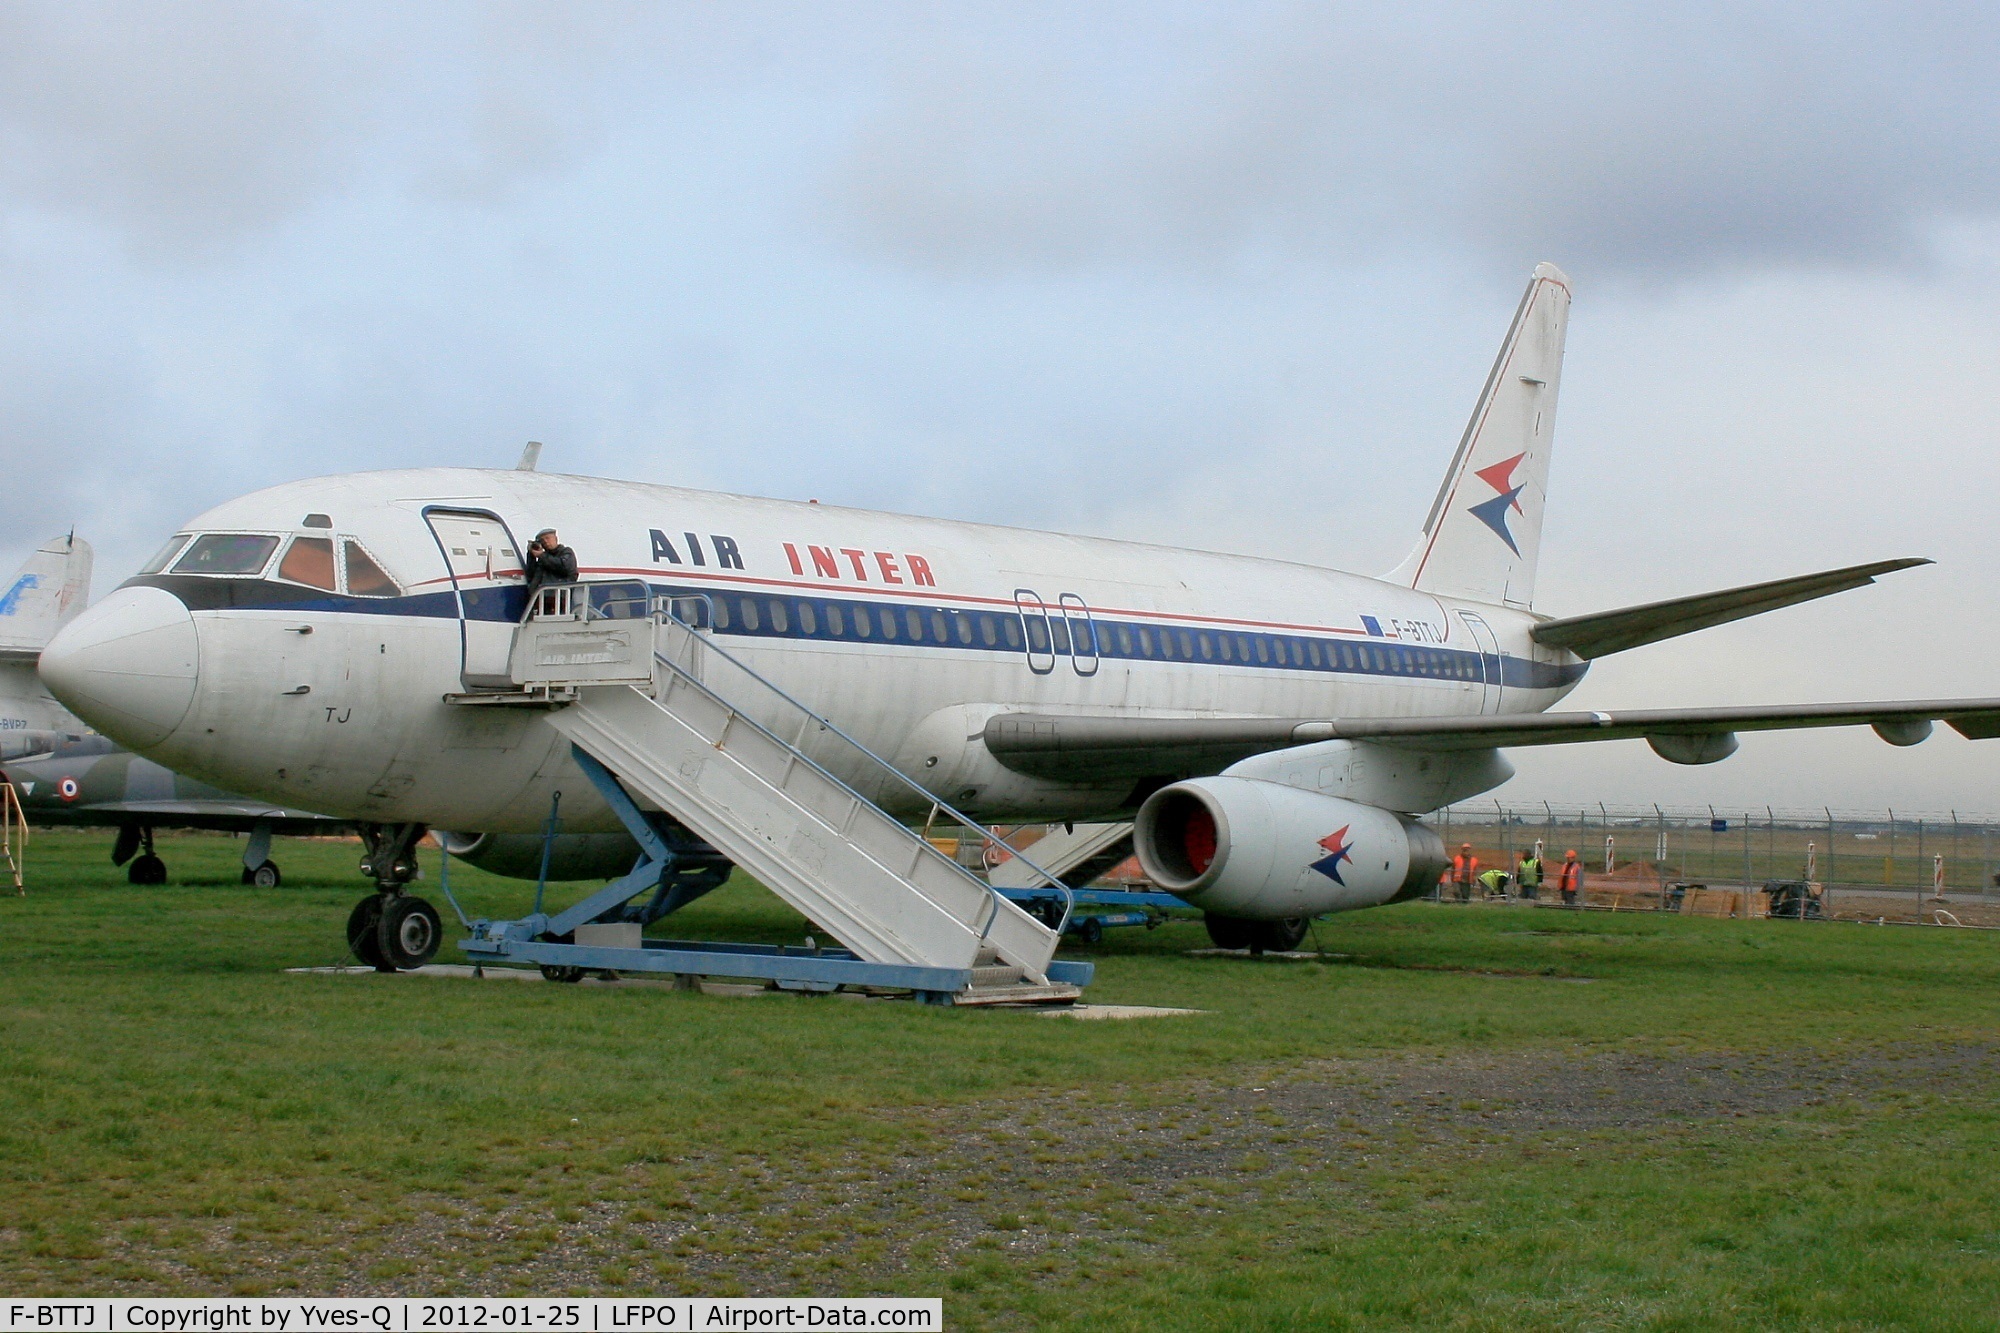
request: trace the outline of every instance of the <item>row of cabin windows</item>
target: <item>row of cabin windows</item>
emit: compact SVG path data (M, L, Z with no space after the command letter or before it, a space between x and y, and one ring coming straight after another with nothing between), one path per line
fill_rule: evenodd
M395 597L401 590L379 564L352 538L300 536L290 540L273 576L279 579L332 592L344 586L348 594L363 597ZM208 534L192 538L180 533L139 571L147 575L171 568L172 573L219 576L256 576L264 571L282 538L258 534Z
M1033 653L1079 654L1143 660L1196 661L1302 669L1371 672L1474 682L1482 678L1477 655L1435 649L1331 642L1311 638L1184 629L1113 622L1074 623L1063 617L930 608L745 596L702 597L717 630L737 633L914 643L1021 651L1024 645Z

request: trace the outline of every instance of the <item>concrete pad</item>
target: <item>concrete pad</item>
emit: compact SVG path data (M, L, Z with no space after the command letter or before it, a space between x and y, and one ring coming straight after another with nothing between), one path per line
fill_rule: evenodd
M1082 1020L1118 1020L1195 1015L1210 1012L1192 1009L1127 1005L1101 1005L1078 1004L1064 1008L1044 1010L1040 1016L1054 1018L1070 1018Z
M1185 956L1201 958L1225 957L1230 958L1257 958L1288 961L1344 960L1352 956L1344 953L1323 953L1311 951L1269 951L1259 954L1253 954L1247 949L1224 949L1210 947L1185 951Z

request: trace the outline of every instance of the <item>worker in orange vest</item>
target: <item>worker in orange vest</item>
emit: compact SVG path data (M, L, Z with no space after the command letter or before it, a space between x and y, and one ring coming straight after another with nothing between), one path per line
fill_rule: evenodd
M1583 871L1575 849L1568 849L1558 872L1558 886L1562 903L1566 906L1576 906L1582 885Z
M1473 854L1472 845L1468 842L1462 845L1459 852L1452 860L1451 880L1455 887L1459 901L1471 901L1473 887L1479 871L1479 859Z

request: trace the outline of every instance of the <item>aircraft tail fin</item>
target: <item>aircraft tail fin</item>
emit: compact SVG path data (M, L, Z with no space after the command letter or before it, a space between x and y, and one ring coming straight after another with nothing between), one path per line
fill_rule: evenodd
M90 545L72 534L47 541L31 554L12 580L0 589L0 654L36 654L70 618L83 610L89 599L93 555Z
M1417 547L1387 579L1425 592L1526 608L1532 603L1570 296L1569 279L1551 263L1537 265L1428 516Z

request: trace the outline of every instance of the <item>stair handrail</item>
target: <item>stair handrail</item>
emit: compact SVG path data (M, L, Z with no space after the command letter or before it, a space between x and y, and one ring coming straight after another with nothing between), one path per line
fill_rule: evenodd
M585 619L637 619L606 614L605 607L646 605L650 620L678 625L690 638L735 667L820 728L833 734L894 781L931 805L924 828L928 831L942 813L964 830L984 840L987 835L984 827L916 782L835 724L717 643L713 637L674 610L677 603L702 605L713 625L714 605L711 594L656 594L641 580L616 580L645 590L642 597L597 599L587 594L581 601ZM741 710L686 667L655 647L655 659L720 705L787 750L852 797L875 808L881 807L792 743ZM990 907L978 938L985 941L1007 896L937 850L925 835L891 816L888 822L990 896ZM1023 854L1014 854L1063 898L1064 910L1060 921L1053 929L1060 939L1075 910L1075 894L1071 887Z
M840 729L836 723L793 696L702 630L699 617L691 621L673 608L683 602L704 609L707 624L716 623L716 598L709 592L656 592L644 578L587 578L571 584L551 584L565 589L558 605L532 600L523 618L571 618L579 607L585 620L638 620L633 608L642 608L643 617L673 622L688 632L689 642L699 642L814 723L838 737L888 777L931 804L922 834L890 816L890 822L992 897L992 908L979 935L985 940L1007 896L930 845L930 830L944 814L963 830L985 841L986 829ZM654 659L793 754L849 796L873 808L875 803L781 736L740 711L685 667L654 647ZM1076 911L1076 891L1021 852L1013 855L1062 896L1062 919L1053 929L1060 938ZM635 591L629 596L596 596L595 591L624 584ZM623 617L611 611L615 605L629 609ZM584 590L583 598L573 598L577 589Z

